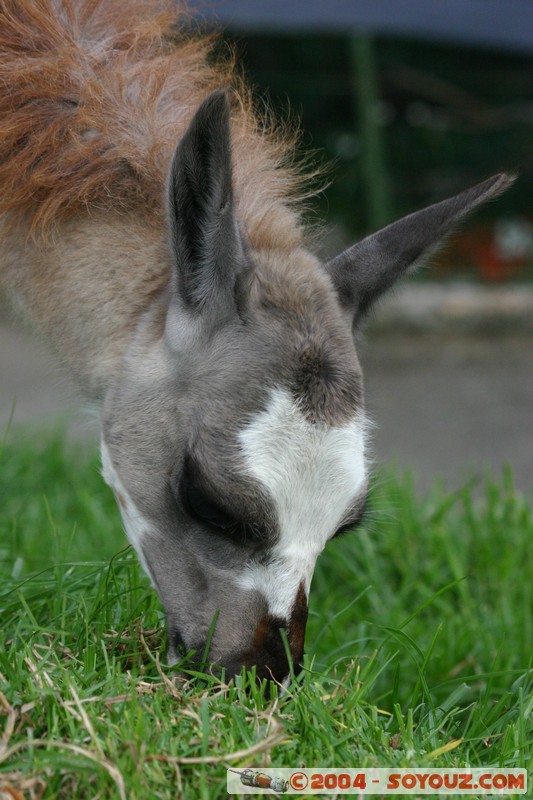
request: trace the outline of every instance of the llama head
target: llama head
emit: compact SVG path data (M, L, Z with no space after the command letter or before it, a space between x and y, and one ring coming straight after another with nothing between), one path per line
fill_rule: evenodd
M316 559L328 541L346 526L356 526L364 510L368 488L362 377L354 342L354 328L379 296L411 267L420 262L467 212L504 189L510 179L499 175L461 195L409 216L364 240L324 266L305 250L250 250L238 222L233 197L229 103L224 92L211 95L199 109L174 154L168 184L168 227L173 266L159 336L149 341L141 330L105 403L102 446L103 473L116 495L128 533L167 613L171 660L184 648L202 655L209 640L209 661L224 668L230 677L244 666L256 666L258 675L282 680L290 671L280 629L284 627L294 663L302 659L309 589Z

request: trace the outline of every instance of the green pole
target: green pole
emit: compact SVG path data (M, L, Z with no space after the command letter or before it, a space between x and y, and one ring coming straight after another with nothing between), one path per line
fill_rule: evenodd
M355 92L355 107L361 142L362 167L368 206L368 222L373 231L380 228L392 221L392 198L386 160L383 128L379 123L376 112L379 99L377 67L374 44L370 36L361 34L351 36L349 41L350 47L350 55Z

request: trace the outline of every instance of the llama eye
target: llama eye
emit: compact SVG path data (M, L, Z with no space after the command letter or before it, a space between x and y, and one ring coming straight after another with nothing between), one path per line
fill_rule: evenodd
M212 500L197 484L194 479L194 475L186 466L183 472L180 484L180 494L181 500L187 512L191 515L221 530L230 532L238 524L234 517Z
M333 539L344 534L345 533L354 529L362 524L369 509L369 499L367 495L354 517L349 521L339 527L332 538Z
M355 528L357 524L357 521L351 521L345 524L344 524L338 528L332 538L333 539L337 538L337 537L342 535Z
M185 506L193 515L210 524L218 528L225 530L234 526L236 522L230 515L214 503L203 493L193 486L189 486L185 492L184 501Z

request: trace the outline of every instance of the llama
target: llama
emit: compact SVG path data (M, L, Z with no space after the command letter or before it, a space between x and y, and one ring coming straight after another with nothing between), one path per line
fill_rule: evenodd
M251 96L230 65L213 58L213 37L180 32L186 12L168 0L0 0L0 148L1 274L3 291L39 330L86 395L102 407L102 476L114 491L128 537L161 600L167 618L170 662L177 662L183 650L202 652L211 635L209 659L230 677L255 664L258 677L283 680L290 670L280 629L285 629L294 664L302 662L309 590L315 563L328 540L361 521L368 491L363 383L354 337L367 311L397 279L420 263L467 213L504 190L512 180L504 173L386 227L324 264L311 252L299 202L306 197L307 176L293 162L294 137L255 115Z

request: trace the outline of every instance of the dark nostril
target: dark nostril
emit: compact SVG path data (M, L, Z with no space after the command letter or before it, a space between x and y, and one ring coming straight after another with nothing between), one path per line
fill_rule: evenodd
M297 663L300 666L303 660L305 633L308 615L308 611L307 598L304 585L302 582L299 587L291 613L288 628L288 635L291 652L295 663L295 672Z

